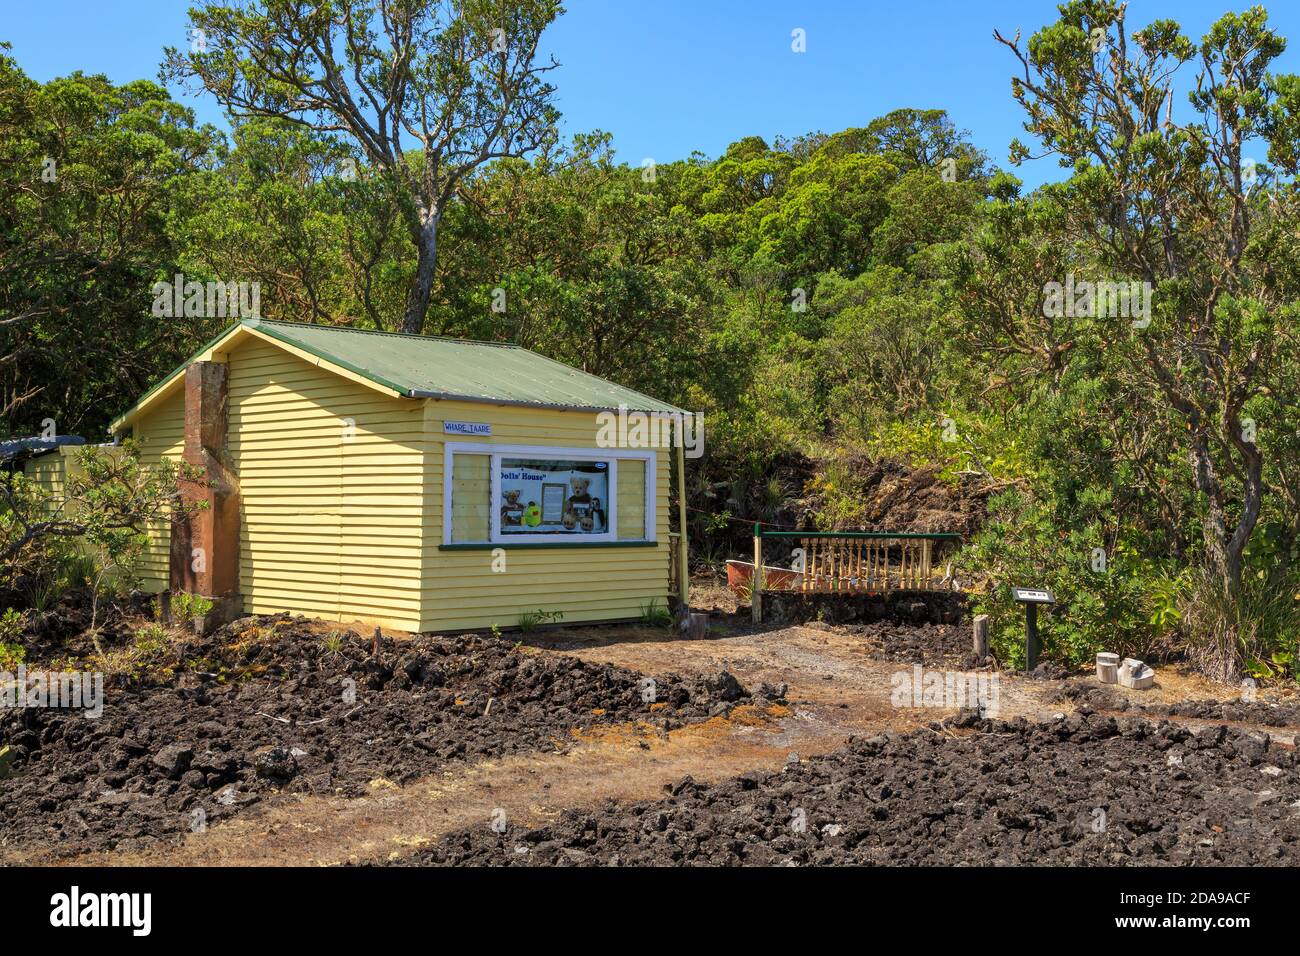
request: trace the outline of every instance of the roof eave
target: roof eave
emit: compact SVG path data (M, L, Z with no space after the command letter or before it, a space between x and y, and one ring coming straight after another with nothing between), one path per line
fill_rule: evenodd
M635 411L650 414L655 413L669 415L675 414L686 415L693 414L666 404L663 408L645 408L624 404L617 406L600 406L556 403L466 395L422 389L411 389L406 393L410 398L468 402L487 405L519 407L594 413L604 412L617 413L621 411Z

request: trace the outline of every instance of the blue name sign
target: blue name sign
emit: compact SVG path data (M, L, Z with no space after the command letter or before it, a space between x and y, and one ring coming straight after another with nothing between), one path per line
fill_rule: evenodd
M487 423L469 422L444 421L444 433L449 434L476 436L491 436L491 424Z

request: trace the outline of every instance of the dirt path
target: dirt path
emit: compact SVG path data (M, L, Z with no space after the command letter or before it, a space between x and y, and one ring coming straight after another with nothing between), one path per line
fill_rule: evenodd
M786 683L788 707L738 708L729 719L715 718L665 734L648 726L620 725L583 738L564 753L530 753L486 761L426 777L399 788L383 780L373 781L370 794L355 798L279 794L259 809L143 853L84 855L69 861L79 864L254 865L325 865L381 861L407 855L454 829L488 825L503 816L513 825L533 826L551 820L566 808L596 805L605 799L638 800L661 797L664 787L689 774L702 783L720 780L750 769L779 769L794 752L804 757L841 747L849 736L919 727L954 711L932 708L902 709L891 704L895 673L912 670L909 664L872 658L863 638L845 629L816 626L758 630L733 626L701 641L683 641L661 631L626 627L566 629L532 642L539 654L562 653L627 667L649 674L731 671L746 685ZM1061 683L999 676L1000 717L1044 718L1071 709L1054 699ZM7 862L42 862L10 857ZM1207 684L1200 696L1213 696Z
M908 729L934 720L946 711L896 708L891 701L896 673L912 671L913 664L873 658L870 643L847 629L812 625L757 630L746 627L721 630L716 636L696 641L679 640L660 631L573 629L559 642L541 645L588 660L614 664L647 673L678 671L714 672L727 668L747 686L764 682L788 684L787 699L805 719L816 719L841 736L887 729ZM1000 674L999 687L1003 718L1049 716L1063 708L1046 700L1056 688L1054 682L1026 681Z

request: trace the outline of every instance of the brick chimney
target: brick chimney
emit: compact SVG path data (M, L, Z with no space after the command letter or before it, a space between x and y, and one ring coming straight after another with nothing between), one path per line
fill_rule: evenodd
M173 515L170 539L169 585L172 592L188 592L213 600L214 608L199 628L212 626L238 616L243 607L239 593L239 541L240 507L238 482L227 453L228 391L228 367L223 363L196 360L187 367L184 378L184 461L200 471L202 481L180 481L181 500L187 505L204 502L206 506L189 515Z

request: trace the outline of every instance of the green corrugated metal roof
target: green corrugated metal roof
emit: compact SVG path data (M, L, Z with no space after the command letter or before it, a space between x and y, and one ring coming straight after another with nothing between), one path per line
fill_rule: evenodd
M412 398L438 398L561 409L617 410L622 405L631 410L675 413L683 410L514 345L438 337L418 336L260 319L246 319L227 328L194 355L200 355L225 340L243 325ZM153 386L133 406L113 420L109 431L116 432L153 396L177 380L196 356L192 357Z
M412 397L430 397L560 408L618 409L621 404L631 410L673 412L682 411L666 403L573 368L516 345L427 336L419 336L260 319L244 322L279 340L302 349Z

